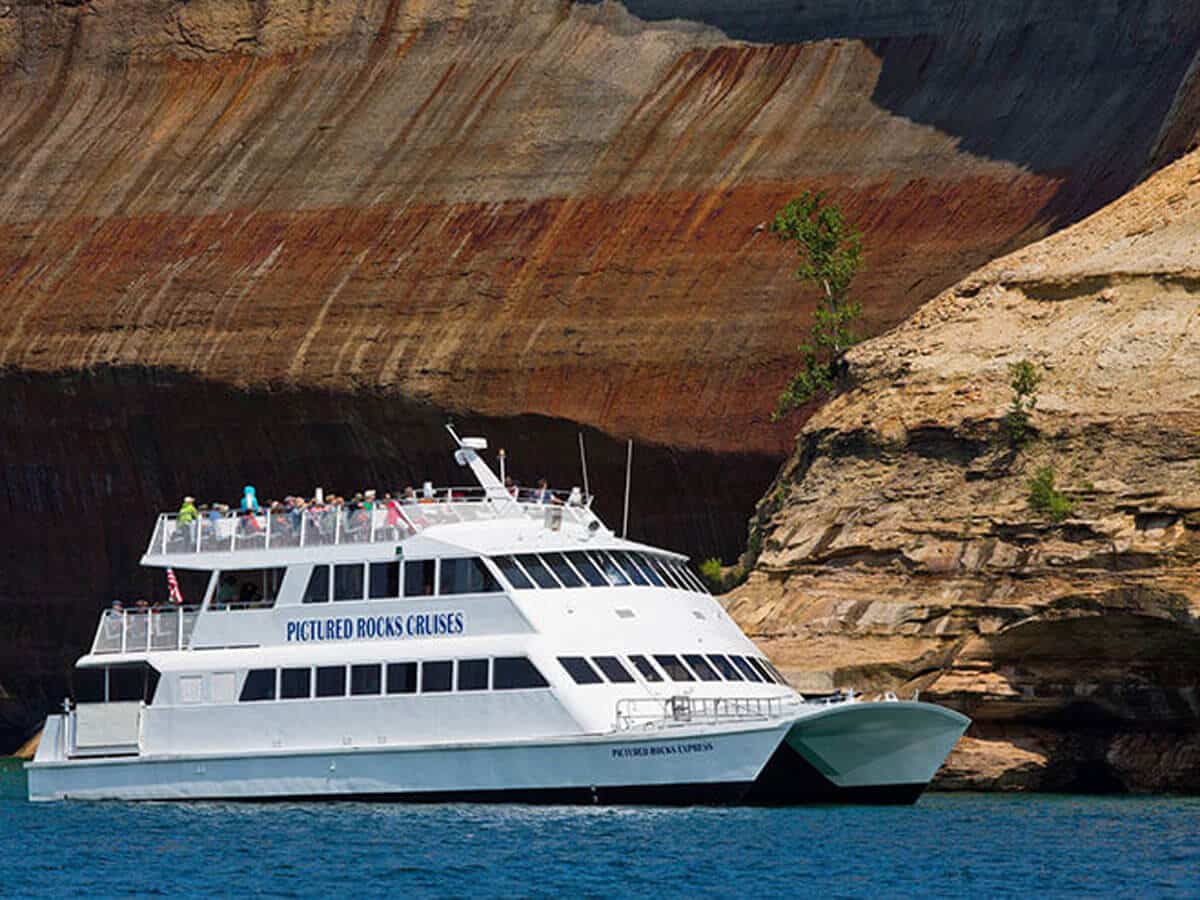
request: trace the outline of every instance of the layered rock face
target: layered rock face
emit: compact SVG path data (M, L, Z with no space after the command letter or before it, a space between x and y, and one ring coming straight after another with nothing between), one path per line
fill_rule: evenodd
M901 327L851 352L852 387L807 422L793 456L760 507L756 529L763 550L748 583L733 595L731 608L802 686L900 691L952 705L975 718L973 729L942 775L941 786L977 788L1200 790L1200 243L1200 153L1192 153L1092 218L986 267L928 304ZM1024 448L1013 448L1001 421L1012 397L1008 366L1025 359L1044 373L1031 422L1037 437ZM1075 509L1059 523L1030 506L1030 481L1047 466Z
M585 426L614 470L597 484L619 496L619 438L655 445L639 456L632 533L699 555L734 555L748 514L789 445L767 414L791 367L807 310L790 275L791 261L762 226L783 202L808 186L828 189L869 236L869 331L884 329L987 260L1090 212L1188 145L1198 130L1194 59L1200 12L1184 1L960 4L946 0L852 0L802 5L777 0L577 3L554 0L332 0L309 4L240 0L9 1L0 10L0 378L6 399L1 509L7 558L0 610L7 624L0 679L17 696L53 701L98 607L119 592L157 587L133 570L154 510L175 505L182 490L226 501L249 478L267 495L309 490L316 481L343 491L431 474L445 447L436 426L450 412L511 443L530 421L541 429L523 445L522 477L576 478L572 461L556 455Z

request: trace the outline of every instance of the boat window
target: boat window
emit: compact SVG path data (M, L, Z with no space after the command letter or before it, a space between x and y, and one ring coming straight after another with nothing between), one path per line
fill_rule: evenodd
M786 678L773 664L766 660L762 660L764 664L774 677L776 682L781 685L788 686L789 684Z
M664 679L648 658L642 655L631 655L629 658L642 676L648 682L660 682Z
M498 556L492 558L500 569L505 578L514 589L528 589L533 587L533 583L511 556Z
M445 595L468 594L497 592L501 590L500 585L481 559L477 558L441 559L440 574L440 594Z
M346 672L344 666L317 667L316 686L316 697L341 697L346 695Z
M353 601L362 600L364 595L364 568L362 563L354 564L339 564L334 567L334 601Z
M453 664L449 661L429 661L421 663L421 693L447 692L451 690Z
M488 690L489 660L485 659L471 659L458 661L457 690L462 691Z
M632 582L636 585L649 585L648 579L634 563L628 554L623 551L613 550L611 555L621 567Z
M715 681L721 681L720 677L710 664L700 654L688 654L683 657L688 666L697 674L702 681L710 682Z
M369 567L369 598L374 599L400 598L400 562L385 562L383 563L371 563Z
M106 698L106 668L75 668L73 672L72 682L74 699L78 703L104 703Z
M680 589L680 585L677 578L666 564L666 560L655 555L643 554L644 559L649 562L654 571L668 588Z
M654 659L667 675L670 678L675 681L688 682L697 680L692 674L682 663L679 658L673 655L655 655Z
M608 586L608 581L584 551L573 551L565 554L574 567L590 586L603 587Z
M654 568L648 555L643 553L631 554L640 565L650 582L656 586L665 587L666 583Z
M617 683L630 683L634 681L633 677L615 656L599 656L591 658L593 662L610 682Z
M499 657L494 660L493 667L493 689L498 690L504 690L528 688L544 688L550 685L529 659L522 657Z
M584 658L577 657L558 657L559 662L576 683L581 685L602 683L601 677Z
M311 668L286 668L281 670L280 687L280 699L294 699L309 698L311 694Z
M108 671L108 702L144 701L147 705L152 704L160 676L159 671L145 662L131 665L119 665L110 667Z
M709 593L705 586L703 581L685 564L680 564L680 570L682 575L686 577L688 581L696 592L703 594L708 595Z
M564 587L570 588L583 586L583 581L570 565L562 553L543 553L540 557L552 570Z
M285 568L268 568L264 569L232 570L220 572L218 578L217 589L210 602L210 609L256 609L273 607L285 572Z
M238 702L244 702L274 700L276 692L276 669L258 669L248 671Z
M413 662L387 664L387 694L412 694L416 692L417 686L417 664Z
M381 693L381 664L357 664L351 666L350 677L350 692L352 696L376 695Z
M763 661L756 657L748 656L747 661L762 675L763 679L766 683L772 683L776 680L772 675Z
M730 659L742 674L746 676L748 680L755 682L760 682L763 680L755 668L747 663L746 659L739 655L729 655Z
M404 593L406 597L421 596L430 596L434 595L436 560L407 560L404 565Z
M743 677L732 663L725 656L716 654L709 654L708 659L726 680L733 681L743 681Z
M515 558L539 587L544 588L559 588L560 584L536 555L532 554L524 554L515 556Z
M630 583L628 579L608 554L602 551L591 551L588 555L599 567L612 584L618 586L624 586Z
M303 598L303 604L329 602L329 565L314 565Z

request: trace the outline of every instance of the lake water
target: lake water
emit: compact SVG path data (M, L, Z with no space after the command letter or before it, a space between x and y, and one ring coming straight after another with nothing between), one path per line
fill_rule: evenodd
M313 896L621 895L625 896L778 895L834 897L961 896L1200 896L1200 798L927 795L913 808L678 809L395 805L350 803L306 804L27 803L21 767L0 761L0 896L220 895Z

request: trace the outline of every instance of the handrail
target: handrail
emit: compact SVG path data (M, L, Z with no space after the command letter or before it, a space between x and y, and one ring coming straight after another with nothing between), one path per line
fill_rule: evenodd
M92 646L92 654L108 654L187 649L200 609L199 605L124 609L107 609L103 611Z
M785 697L693 697L684 694L663 698L624 698L617 701L615 720L617 730L668 728L697 724L716 724L727 722L766 720L783 716Z
M432 496L410 500L376 501L370 510L359 504L273 508L254 512L200 513L186 522L180 522L178 513L160 513L147 549L147 555L182 555L366 543L397 542L433 526L485 519L526 518L544 521L547 528L558 529L564 521L587 527L598 520L590 508L591 499L576 492L551 491L552 501L534 500L532 490L510 500L488 497L481 488L438 488Z

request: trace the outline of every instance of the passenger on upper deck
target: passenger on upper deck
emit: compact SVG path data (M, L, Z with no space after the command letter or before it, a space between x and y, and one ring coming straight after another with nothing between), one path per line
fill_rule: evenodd
M193 527L198 518L198 514L194 497L185 495L177 516L177 524L182 531L190 547L194 540Z
M555 497L549 488L547 479L541 478L538 482L536 490L532 493L532 501L539 504L552 504L561 505L561 500Z

